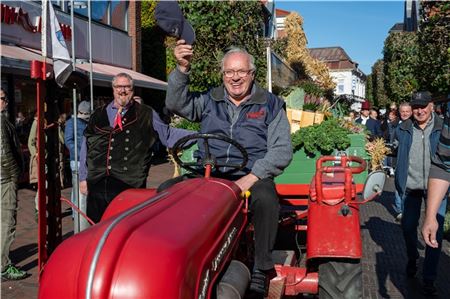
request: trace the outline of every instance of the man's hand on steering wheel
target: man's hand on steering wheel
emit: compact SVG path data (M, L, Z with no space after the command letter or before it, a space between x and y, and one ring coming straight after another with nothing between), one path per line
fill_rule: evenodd
M212 169L219 169L222 167L226 167L232 169L225 174L231 174L244 168L248 161L248 155L246 150L237 142L227 136L216 134L209 134L198 133L189 135L182 138L176 142L171 151L173 158L179 166L193 172L203 174L203 169L205 169L205 177L208 177ZM210 139L221 140L236 147L242 155L242 163L238 164L224 163L217 163L217 162L210 152L210 147L208 141ZM205 157L204 155L203 159L195 162L185 162L180 159L179 154L188 142L195 139L203 139ZM247 179L243 180L245 177L238 180L244 188L248 186L251 180Z

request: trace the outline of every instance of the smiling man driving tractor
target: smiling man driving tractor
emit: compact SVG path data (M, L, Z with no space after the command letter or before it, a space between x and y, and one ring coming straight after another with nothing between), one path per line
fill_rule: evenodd
M231 48L223 57L221 66L223 85L212 89L202 94L189 93L189 74L193 48L182 39L177 41L174 51L178 67L169 75L166 103L168 109L190 120L201 123L201 133L219 134L233 139L243 146L248 153L248 162L245 168L226 178L234 181L242 191L251 190L250 210L253 215L253 222L255 230L255 262L249 291L257 295L267 295L269 281L275 273L271 254L276 237L279 213L279 203L273 179L282 172L292 159L292 151L289 125L285 110L285 103L276 96L260 87L255 81L255 73L256 69L253 56L241 48ZM210 145L211 155L219 162L237 164L241 153L235 148ZM205 156L200 145L200 156Z

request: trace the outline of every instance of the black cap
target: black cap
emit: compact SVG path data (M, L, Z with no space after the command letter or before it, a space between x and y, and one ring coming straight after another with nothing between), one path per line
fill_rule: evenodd
M159 1L156 7L155 12L155 16L158 26L169 35L175 37L185 40L187 44L192 45L195 41L195 32L193 28L189 22L185 19L177 1L170 0L172 1Z
M426 106L432 101L432 97L430 92L426 91L419 91L421 92L416 92L412 94L412 97L410 103L411 106Z

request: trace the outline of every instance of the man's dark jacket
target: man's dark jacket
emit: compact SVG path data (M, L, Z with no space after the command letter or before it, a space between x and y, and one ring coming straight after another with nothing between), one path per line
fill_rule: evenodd
M87 148L88 183L94 184L102 179L106 176L111 176L133 187L138 188L144 187L149 170L152 153L151 147L155 141L156 134L153 128L152 117L152 109L145 105L132 105L122 118L123 122L123 127L122 131L117 125L113 130L110 125L105 105L95 111L90 120L85 132Z
M372 136L378 137L382 137L382 132L380 124L378 121L373 119L369 117L367 120L365 125L368 130L370 131ZM357 123L361 124L362 122L362 118L358 118L354 121Z
M395 173L395 183L396 189L402 198L406 190L406 184L408 176L409 160L409 154L412 142L413 134L413 119L409 119L404 121L397 127L396 134L396 138L398 142L397 151L397 165ZM442 127L443 122L440 118L435 115L434 120L432 131L429 137L430 141L430 157L432 157L436 151Z
M249 159L247 164L242 171L235 173L235 175L244 175L250 173L255 161L263 158L267 152L267 140L268 126L286 104L274 95L264 90L258 86L255 87L255 92L249 100L242 104L242 110L236 120L231 120L227 111L227 103L223 86L210 90L208 99L205 103L205 107L201 123L201 132L206 133L224 135L229 137L236 141L246 149ZM220 141L210 140L209 143L211 153L223 163L238 165L242 162L242 155L235 146L232 146ZM199 141L199 148L203 157L203 142Z

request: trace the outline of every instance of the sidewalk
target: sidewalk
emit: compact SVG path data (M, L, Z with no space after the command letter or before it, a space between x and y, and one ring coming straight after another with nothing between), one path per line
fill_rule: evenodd
M410 279L406 277L405 270L407 258L405 245L400 224L394 221L394 212L392 206L394 199L394 185L393 178L388 178L382 197L361 207L361 231L363 242L363 298L410 298L414 299L425 298L421 294L422 276L422 266L425 249L425 244L422 239L420 232L419 239L420 244L419 249L420 254L419 267L416 278ZM439 296L434 298L450 298L450 243L444 240L441 254L439 262L438 275L436 282ZM421 216L425 214L425 206L423 203ZM423 218L422 216L419 230L422 224Z
M393 179L388 179L383 196L376 201L364 205L361 209L361 233L363 240L363 298L425 298L420 295L421 287L421 267L419 265L418 278L412 279L407 279L404 271L407 259L400 225L394 221L392 206L393 200ZM37 270L37 225L34 219L34 198L35 192L27 189L20 189L19 194L19 201L18 224L16 238L12 248L12 260L33 275L22 281L10 281L2 283L1 290L1 298L21 299L36 298L38 293ZM450 242L444 241L439 267L437 286L439 293L439 298L450 298ZM168 162L157 165L153 165L150 171L150 179L147 187L154 187L172 176L173 168ZM73 234L73 225L68 206L63 204L63 235L65 239ZM62 195L69 198L71 189L64 189ZM421 256L420 262L423 262L424 250L423 241L420 252Z

